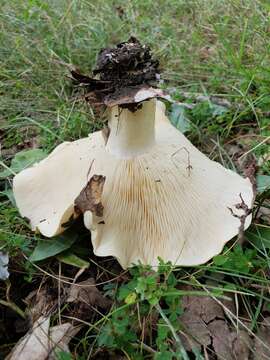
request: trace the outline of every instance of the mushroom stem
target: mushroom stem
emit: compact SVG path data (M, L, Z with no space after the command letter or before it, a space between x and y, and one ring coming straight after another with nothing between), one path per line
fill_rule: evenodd
M147 152L155 143L155 117L156 99L148 101L142 103L141 108L133 112L126 108L122 108L118 106L114 106L111 110L109 122L110 134L106 147L107 151L116 156L122 158L131 158Z

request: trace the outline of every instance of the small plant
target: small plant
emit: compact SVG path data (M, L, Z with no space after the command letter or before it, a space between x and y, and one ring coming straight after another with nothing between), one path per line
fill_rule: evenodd
M116 293L116 305L105 325L102 327L98 339L98 345L110 349L124 350L133 359L144 359L144 354L149 352L154 354L154 359L182 359L185 351L177 334L181 327L178 317L182 314L181 301L181 295L188 292L180 291L177 287L177 280L173 272L173 268L171 262L165 263L160 259L159 265L156 272L152 270L150 266L139 265L129 270L133 278L128 282L120 286Z
M230 252L226 247L224 253L216 256L213 260L214 264L218 266L227 270L230 270L236 273L244 273L249 274L257 268L263 268L266 266L265 259L261 259L258 255L258 251L255 249L246 248L248 249L243 249L241 245L237 244Z

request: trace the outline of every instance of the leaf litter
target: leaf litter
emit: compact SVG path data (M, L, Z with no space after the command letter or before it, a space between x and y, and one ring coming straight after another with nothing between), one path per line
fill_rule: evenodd
M256 335L243 326L239 323L237 328L231 323L229 313L236 315L236 310L233 298L231 295L231 301L223 300L221 304L211 297L191 296L183 296L182 300L183 312L179 319L182 326L182 330L180 336L186 350L191 352L197 349L208 355L205 359L235 360L258 360L270 358L270 318L265 318L259 327Z
M20 339L6 359L7 360L44 360L42 359L57 360L56 352L61 351L69 353L68 344L75 335L79 332L82 327L80 322L86 320L91 319L92 314L95 313L95 309L99 308L104 311L108 311L112 305L112 301L104 296L97 288L93 277L77 283L72 283L71 285L63 284L60 294L58 293L59 289L45 284L40 290L31 292L24 301L27 306L25 311L27 318L25 324L28 330L24 337ZM52 318L65 303L69 305L63 313L63 317L72 318L72 323L68 322L62 323L58 325L50 327L50 323Z
M70 322L52 327L50 327L50 317L45 317L43 316L36 320L31 329L27 333L15 346L10 354L6 358L6 360L57 360L57 352L62 351L69 352L68 344L73 337L79 332L80 328L79 326L73 326Z

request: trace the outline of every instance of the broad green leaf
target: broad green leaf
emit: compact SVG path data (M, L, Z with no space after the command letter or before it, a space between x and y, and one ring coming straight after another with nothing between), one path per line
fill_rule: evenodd
M58 255L57 258L60 261L68 265L71 265L75 267L82 268L88 268L90 265L90 263L82 259L68 250Z
M47 155L43 150L39 149L33 149L29 150L25 150L18 152L12 160L9 169L6 169L1 172L0 173L0 179L6 178L7 177L13 175L28 167L33 165L35 163L40 161L46 157Z
M171 123L179 130L183 133L184 133L190 130L191 126L190 127L190 122L186 115L186 111L185 107L179 104L172 104L171 109L169 116Z
M267 190L268 189L270 189L270 176L266 175L258 175L256 179L257 181L257 189L258 193L261 193Z
M72 230L67 230L62 234L57 236L50 239L43 240L39 240L37 245L32 254L29 259L33 262L35 262L40 261L61 253L62 252L70 248L74 242L78 239L78 234Z

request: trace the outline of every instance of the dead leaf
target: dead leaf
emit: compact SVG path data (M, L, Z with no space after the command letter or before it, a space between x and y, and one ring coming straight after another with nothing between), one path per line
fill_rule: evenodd
M99 175L93 175L88 182L79 195L75 200L75 210L80 213L85 213L83 212L89 211L93 212L96 216L101 217L103 216L103 210L104 208L101 201L102 194L105 181L105 176Z
M57 351L64 351L69 352L68 343L77 333L81 327L75 327L69 323L62 324L51 328L49 328L50 321L50 317L40 317L34 324L32 328L28 332L15 346L11 353L7 356L5 360L57 360Z
M24 301L28 307L28 311L32 323L36 322L38 318L42 316L46 316L50 315L57 310L58 304L58 291L50 288L44 288L39 290L35 290L30 293ZM63 298L63 296L60 297Z
M94 278L90 278L86 280L76 284L72 284L70 288L69 296L68 297L67 302L74 303L80 303L85 305L88 307L94 307L92 306L100 307L104 309L108 309L111 305L111 301L102 295L98 289L96 288Z
M270 200L265 199L263 204L259 209L257 213L256 218L261 220L266 223L270 225ZM264 206L265 205L267 206Z
M257 336L254 341L254 360L263 360L270 359L270 317L266 317L263 321L258 331ZM265 345L264 347L261 341L262 341Z
M213 46L205 45L207 46L202 47L199 51L199 55L201 60L207 60L211 57L216 54L216 48Z
M187 338L183 340L184 345L187 350L192 350L192 347L198 347L198 343L205 346L209 346L211 343L211 335L207 325L217 317L224 318L224 314L222 308L214 300L209 297L184 296L182 301L184 313L180 318L181 323L182 323L187 331Z
M229 343L231 344L232 348L232 353L233 353L236 360L240 359L241 360L248 360L250 359L250 355L252 351L253 346L252 341L247 332L242 330L237 331L239 332L233 332L230 334Z
M67 323L55 326L50 329L50 355L47 360L56 360L59 358L56 356L58 351L64 351L68 353L69 353L69 349L68 345L72 338L80 331L81 327L82 326L74 326L70 323Z
M50 317L40 317L34 324L32 329L30 329L26 335L17 343L11 353L7 356L5 360L38 360L36 359L42 360L47 358L49 350L49 329Z
M236 333L230 326L227 320L222 306L210 297L188 296L184 296L182 301L184 311L180 318L180 320L184 328L181 336L184 346L188 352L195 348L200 348L202 346L206 349L213 349L213 350L209 350L209 357L214 349L214 351L218 359L235 360L248 360L250 353L250 346L251 340L247 333L243 331Z

